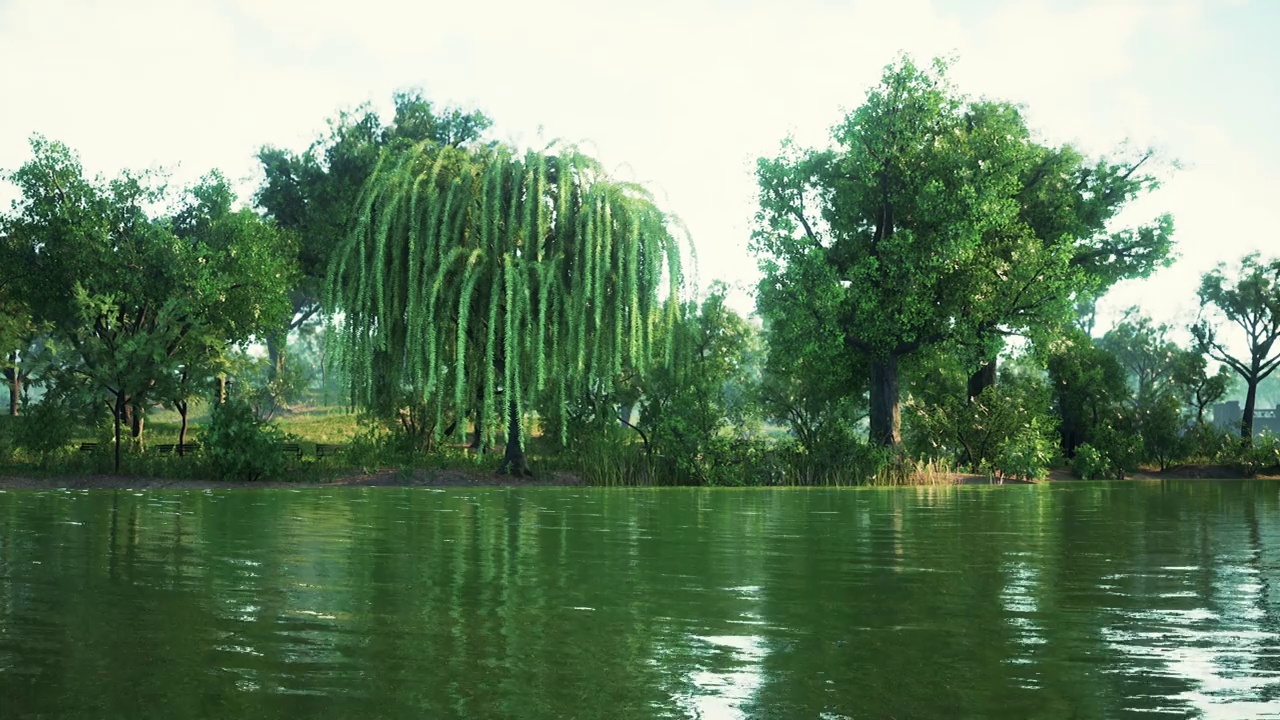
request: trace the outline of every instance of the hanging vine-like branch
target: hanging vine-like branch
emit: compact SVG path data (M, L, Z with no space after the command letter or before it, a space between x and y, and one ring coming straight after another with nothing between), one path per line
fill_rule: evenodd
M555 403L553 415L563 418L567 397L610 382L625 366L643 368L662 326L676 320L682 273L678 224L657 208L649 194L636 185L609 181L596 162L572 149L556 154L529 152L521 157L502 147L467 150L427 142L385 150L363 190L349 234L332 258L327 289L327 308L341 338L338 358L349 368L354 402L372 408L395 396L435 409L434 436L440 440L447 415L460 438L466 424L455 420L475 412L478 441L488 447L494 427L489 417L508 425L508 457L538 403Z

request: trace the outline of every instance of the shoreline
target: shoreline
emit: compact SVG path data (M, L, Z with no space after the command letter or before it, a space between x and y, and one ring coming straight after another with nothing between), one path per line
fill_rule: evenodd
M0 476L0 490L119 489L139 490L158 489L193 490L220 489L288 489L350 487L421 487L444 488L553 487L588 487L576 473L554 472L533 479L498 475L490 471L455 469L417 469L411 475L393 468L371 473L353 473L329 479L290 481L230 481L141 477L124 475L50 476ZM1237 469L1219 465L1196 465L1171 468L1163 472L1150 470L1136 472L1121 481L1189 480L1226 480L1247 479ZM921 487L963 485L1030 485L1085 482L1065 470L1053 470L1047 478L1034 481L995 478L973 473L948 473L949 483L924 483L896 486L901 487ZM1275 479L1269 475L1257 479Z

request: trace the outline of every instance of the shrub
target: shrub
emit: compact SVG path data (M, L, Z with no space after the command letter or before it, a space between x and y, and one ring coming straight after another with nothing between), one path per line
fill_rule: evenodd
M1192 425L1184 435L1187 457L1206 462L1233 462L1240 442L1239 434L1202 422Z
M260 419L247 401L232 400L214 406L209 425L202 436L208 459L215 473L221 478L253 481L267 477L279 476L284 466L284 457L281 451L284 435L278 427Z
M992 461L993 468L1003 476L1016 479L1031 480L1045 477L1056 454L1056 443L1042 418L1032 418L1028 424L1018 429L997 446L996 456Z
M980 396L971 400L950 396L935 404L927 404L913 398L907 402L907 447L914 456L924 458L939 458L975 472L996 472L1022 478L1043 477L1055 454L1052 437L1056 428L1054 419L1048 413L1049 393L1043 382L1037 378L1006 373L1003 383L985 389Z
M1265 432L1254 437L1252 445L1239 445L1237 465L1246 476L1252 477L1264 471L1280 468L1280 437L1270 432Z
M1092 480L1107 477L1111 464L1110 459L1098 449L1086 443L1077 447L1075 455L1071 463L1071 469L1079 477L1084 480Z
M65 450L71 443L78 427L78 419L73 407L60 396L49 396L40 402L27 405L23 410L23 414L14 420L13 442L16 447L32 455L42 459L60 450Z
M1108 467L1108 476L1118 479L1123 479L1130 473L1138 469L1144 450L1142 437L1117 423L1111 422L1102 422L1095 430L1093 444L1109 462Z
M1182 415L1182 403L1176 396L1164 395L1138 410L1143 450L1143 460L1156 463L1162 471L1172 464L1182 460L1188 456L1191 443L1187 433L1186 422Z

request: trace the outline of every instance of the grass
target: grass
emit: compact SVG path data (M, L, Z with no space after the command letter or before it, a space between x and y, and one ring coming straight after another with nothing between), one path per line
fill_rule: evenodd
M714 472L694 472L671 457L647 453L629 432L578 443L578 449L568 453L535 430L525 447L529 463L539 475L565 471L579 476L584 485L622 487L720 484L777 486L952 485L952 468L936 462L919 462L900 457L882 466L868 458L856 461L816 459L774 441L753 441L746 452L729 454L726 464L715 465L711 458L701 458L696 462ZM392 469L411 477L417 470L453 470L472 473L496 471L501 451L481 456L462 448L446 446L426 455L402 444L394 435L371 433L356 414L335 408L299 407L273 418L286 434L287 442L299 444L303 457L288 457L283 475L277 479L313 482ZM0 475L56 477L92 476L112 473L114 455L104 436L85 430L78 432L64 449L38 458L12 449L13 426L25 419L0 416ZM156 445L177 443L181 420L175 411L152 410L147 416L143 448L129 447L122 466L125 476L207 480L218 476L204 452L183 457L155 452ZM201 442L201 428L209 421L208 407L196 407L191 414L187 442ZM314 450L317 443L344 446L342 454L318 459ZM77 452L80 443L99 442L98 453Z

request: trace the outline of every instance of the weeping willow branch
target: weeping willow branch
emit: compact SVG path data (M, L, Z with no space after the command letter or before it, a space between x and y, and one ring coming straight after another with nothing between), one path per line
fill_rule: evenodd
M644 368L654 337L671 337L664 329L677 319L683 230L641 187L610 181L596 162L572 149L555 154L530 152L520 156L502 147L467 150L428 143L387 149L363 189L350 230L330 265L325 305L331 320L341 317L338 356L350 371L352 400L374 410L393 396L435 409L437 438L445 415L460 418L474 412L484 447L510 417L519 436L529 413L552 411L563 420L566 397L609 383L625 367Z

